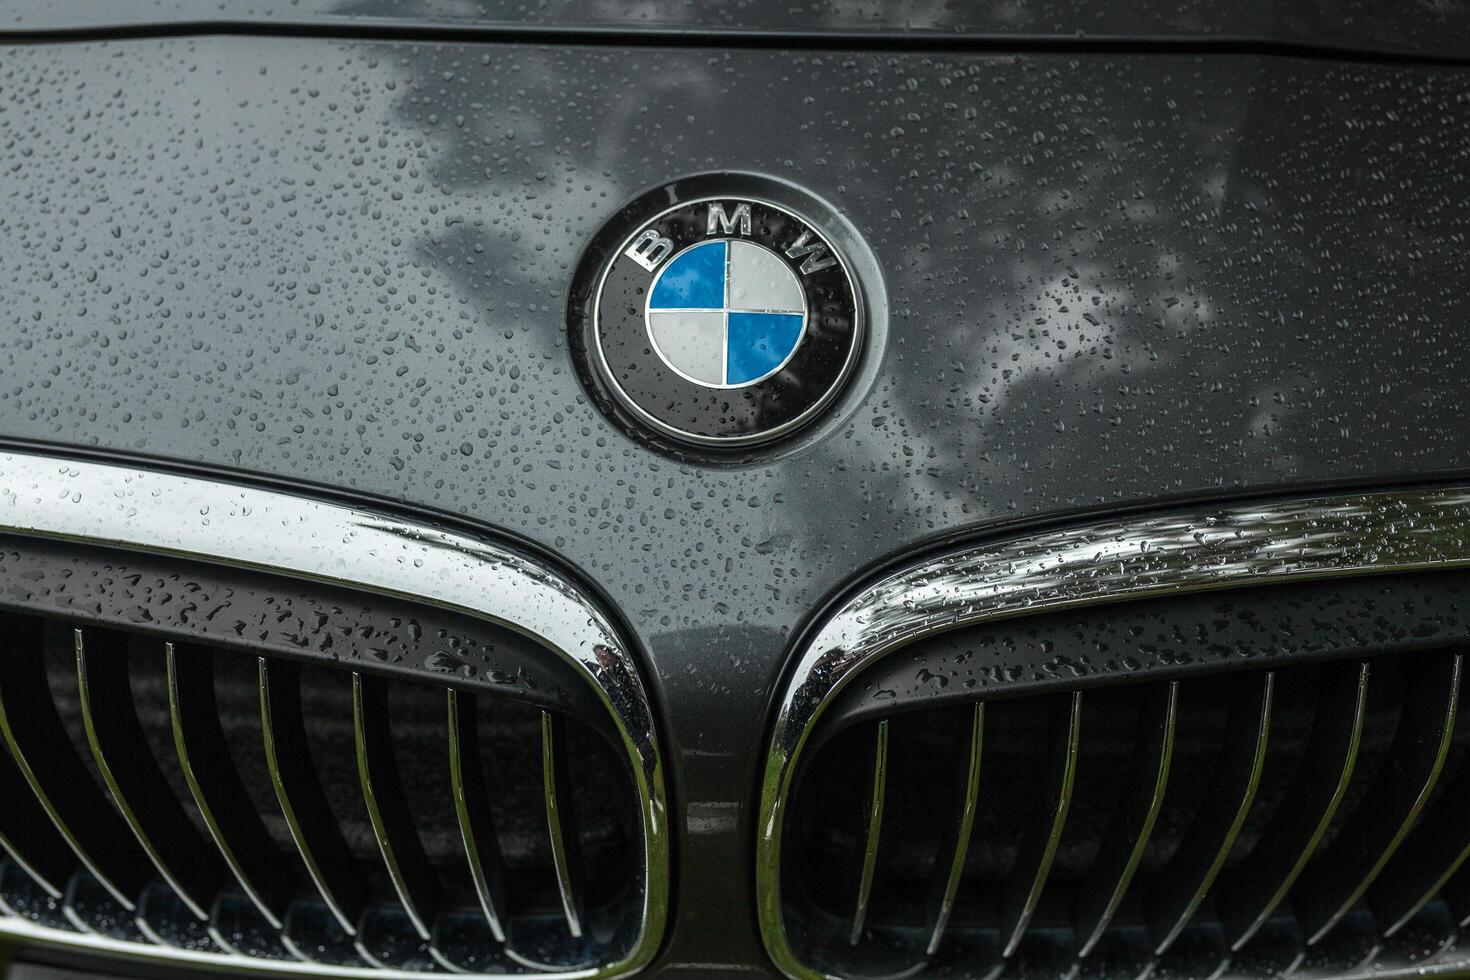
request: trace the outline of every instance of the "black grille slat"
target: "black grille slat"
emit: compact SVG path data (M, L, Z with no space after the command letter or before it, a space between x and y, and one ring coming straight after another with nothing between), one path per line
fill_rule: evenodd
M10 648L0 657L0 728L10 753L30 788L76 856L118 903L130 912L137 908L137 899L153 872L144 854L132 843L133 835L87 769L69 737L51 695L40 651L43 641L41 623L37 620L0 613L0 636L6 637Z
M504 861L495 830L488 791L485 784L483 760L480 751L476 717L477 699L475 695L450 689L447 694L450 772L457 819L476 896L488 927L497 942L504 943L507 939L502 911L507 909Z
M1294 973L1305 958L1304 945L1293 920L1269 917L1244 947L1233 953L1231 964L1241 973L1252 977L1273 976L1284 976Z
M0 814L0 846L53 900L62 898L69 878L75 873L79 865L75 854L56 830L46 813L34 797L24 777L8 754L0 752Z
M579 839L570 815L571 802L570 759L565 747L565 723L559 715L541 711L542 780L545 815L560 903L569 933L574 939L583 937L586 918L585 904L584 863L580 852Z
M1458 654L1429 658L1430 664L1410 678L1404 708L1390 755L1368 795L1374 804L1360 808L1324 856L1330 859L1304 872L1299 881L1295 908L1308 944L1319 943L1374 881L1408 833L1432 791L1448 755L1457 707L1462 661Z
M1363 732L1371 673L1370 663L1348 663L1332 668L1319 684L1312 732L1298 784L1246 861L1233 873L1227 887L1222 889L1222 916L1228 944L1237 951L1253 937L1284 898L1316 850L1344 798L1355 767Z
M885 719L873 726L874 740L871 768L871 783L868 800L867 814L856 877L857 887L849 929L848 942L856 946L862 935L871 901L887 795L888 751L890 740L890 723Z
M32 875L20 864L13 860L0 860L0 914L9 915L51 928L76 928L67 915L65 905L43 889Z
M383 679L353 672L354 736L362 793L389 878L416 933L426 942L433 938L433 924L441 901L440 889L409 806L393 750L387 684Z
M1184 929L1209 891L1234 844L1253 801L1266 757L1274 687L1274 673L1269 671L1242 677L1231 699L1224 746L1220 757L1220 774L1213 793L1202 804L1172 863L1161 874L1159 883L1148 906L1149 925L1157 955L1165 954Z
M74 630L79 703L88 741L96 764L116 806L155 868L195 917L205 922L225 877L225 868L182 808L159 767L141 724L133 701L126 638L113 632Z
M1370 905L1386 936L1392 937L1400 933L1425 906L1459 871L1470 856L1470 767L1462 767L1431 808L1421 824L1415 827L1392 860L1391 864L1373 885L1369 893Z
M295 865L285 862L262 822L232 758L221 723L215 691L214 660L209 651L168 642L165 652L171 727L179 763L197 807L221 855L239 885L273 929L281 929L288 904L296 891ZM235 922L244 916L232 915Z
M1134 783L1104 842L1104 850L1085 879L1078 886L1075 928L1080 939L1077 956L1085 957L1091 953L1113 919L1128 890L1146 848L1163 801L1170 774L1179 691L1178 682L1166 682L1146 691L1134 752L1136 769Z
M273 787L293 842L321 897L347 936L355 936L368 896L368 883L335 819L312 758L301 701L301 669L296 663L258 658L263 745Z
M1298 930L1304 954L1292 976L1304 980L1334 980L1342 975L1360 973L1369 965L1382 946L1382 941L1371 914L1360 908L1346 913L1331 932L1330 941L1310 945L1305 942L1305 935Z
M127 909L89 872L82 870L75 874L68 883L62 908L65 916L78 931L133 942L153 942L144 933L140 916L135 909Z
M137 927L153 944L200 952L219 952L224 948L216 943L207 920L200 920L184 901L177 890L164 882L155 879L145 886L138 902Z
M1053 706L1049 723L1046 756L1047 771L1040 788L1039 813L1022 844L1013 873L1001 895L1000 928L1003 956L1015 955L1047 882L1071 805L1079 745L1083 694L1075 692Z
M1461 939L1458 926L1450 909L1442 902L1423 909L1407 919L1391 934L1385 935L1373 961L1373 968L1382 973L1393 971L1419 971L1425 963L1431 963L1443 954L1460 946Z
M962 781L959 792L959 806L956 818L947 823L937 851L938 863L932 883L926 918L928 924L925 954L932 956L940 947L953 912L959 889L962 882L980 798L984 742L985 706L982 701L973 707Z
M1460 929L1470 929L1470 864L1461 867L1446 884L1440 896L1447 904Z
M282 942L279 927L265 918L254 900L242 894L226 892L218 896L211 910L209 925L209 933L214 942L229 953L252 958L290 961L306 959Z
M334 913L325 904L298 902L289 906L279 938L283 947L296 959L331 966L364 967L368 964L362 956L355 938L343 930Z
M401 904L390 906L375 903L367 908L359 925L356 947L359 955L371 966L380 970L404 970L416 972L432 972L444 965L437 962L431 952L429 942L418 935L416 928Z

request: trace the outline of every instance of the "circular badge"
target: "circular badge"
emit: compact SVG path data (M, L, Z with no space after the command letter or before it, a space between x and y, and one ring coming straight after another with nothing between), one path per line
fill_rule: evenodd
M611 250L592 295L589 361L609 390L637 420L673 439L706 446L745 446L774 439L801 427L829 404L849 375L859 353L863 328L861 300L844 258L822 232L793 211L764 200L735 196L692 199L645 218Z

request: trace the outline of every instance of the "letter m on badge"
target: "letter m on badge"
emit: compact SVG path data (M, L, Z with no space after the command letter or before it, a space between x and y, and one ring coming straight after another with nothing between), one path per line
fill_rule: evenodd
M742 203L736 206L733 214L727 215L724 204L717 202L710 205L708 210L706 235L714 235L718 227L725 235L734 235L738 224L739 234L746 237L750 236L752 223L751 208L748 203Z

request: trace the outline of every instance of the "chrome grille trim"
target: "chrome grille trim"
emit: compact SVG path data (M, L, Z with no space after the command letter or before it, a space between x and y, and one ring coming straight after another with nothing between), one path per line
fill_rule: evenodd
M302 578L427 604L493 622L534 639L576 667L596 691L631 762L639 799L643 841L644 906L638 937L624 958L578 970L539 973L546 978L602 978L628 975L650 962L663 936L668 910L669 848L664 770L650 705L633 658L605 613L570 581L551 568L486 541L360 509L281 492L196 477L26 453L0 454L0 531L198 560ZM0 918L0 935L139 959L163 960L268 972L385 978L421 976L413 972L331 966L157 947L47 928L21 918Z
M1196 591L1240 588L1306 580L1470 566L1470 488L1445 488L1295 499L1189 510L1098 525L1057 530L956 549L884 576L835 604L804 638L781 698L763 771L756 848L756 880L759 924L768 954L786 975L804 980L826 976L802 963L788 940L781 912L781 832L797 764L811 730L840 691L866 666L920 638L962 627L1071 608ZM1447 966L1420 968L1421 973L1451 972Z

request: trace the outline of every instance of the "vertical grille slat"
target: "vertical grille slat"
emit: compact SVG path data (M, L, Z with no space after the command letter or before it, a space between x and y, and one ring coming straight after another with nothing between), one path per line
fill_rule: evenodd
M305 961L305 957L298 955L281 940L280 927L268 922L254 900L245 895L226 891L219 895L211 909L209 928L209 934L216 944L230 952L251 958Z
M889 722L885 720L874 726L874 746L872 762L872 775L867 816L858 872L858 884L849 931L848 942L855 946L862 936L872 895L887 792L888 755L890 736Z
M218 952L221 948L214 941L207 919L198 918L176 889L165 882L155 879L145 886L138 904L137 927L155 944L195 951Z
M12 860L0 860L0 915L9 915L45 926L62 929L75 928L65 913L65 908L58 898L49 894L39 884L20 864Z
M1080 736L1082 692L1074 692L1053 707L1050 718L1047 751L1047 774L1042 786L1040 818L1033 823L1021 847L1014 870L1001 896L1000 927L1003 956L1010 957L1016 953L1048 879L1069 811L1075 779Z
M380 678L354 672L352 678L354 737L363 798L389 878L416 933L426 942L430 942L440 901L439 886L408 804L393 751L387 684Z
M1266 757L1275 680L1275 672L1267 671L1241 678L1231 699L1218 780L1213 791L1203 802L1173 861L1163 872L1147 907L1156 955L1164 955L1179 936L1211 888L1239 834L1254 799Z
M1444 954L1461 947L1459 928L1450 909L1443 902L1426 907L1406 919L1402 925L1391 934L1385 935L1373 963L1374 969L1385 973L1391 971L1411 971L1422 972L1437 962Z
M578 838L569 818L571 799L570 788L569 757L565 749L565 724L559 715L546 711L541 711L542 779L545 816L550 842L556 880L561 906L570 935L574 938L583 937L585 920L583 870Z
M23 775L7 753L0 751L0 806L0 846L35 883L53 899L62 899L69 878L75 873L78 863L75 853L69 848L31 792Z
M273 661L260 657L258 667L263 745L272 785L289 833L323 901L348 937L357 936L358 924L367 902L368 882L344 837L340 824L335 820L310 750L302 708L300 667L291 661Z
M1462 667L1460 654L1434 658L1408 680L1409 689L1389 757L1368 794L1374 805L1360 808L1325 855L1329 859L1306 869L1299 880L1294 902L1308 945L1320 942L1376 879L1411 828L1432 791L1448 755L1457 706Z
M1403 930L1424 907L1460 870L1470 856L1470 767L1462 767L1400 849L1389 868L1374 884L1369 892L1370 905L1386 936L1393 937Z
M476 713L478 699L474 695L451 688L447 693L450 774L457 819L475 893L489 929L497 942L504 943L508 940L501 911L506 909L504 863L491 812L489 795L484 780L483 762L479 747Z
M78 871L68 883L62 907L63 914L79 932L138 942L153 942L143 931L141 920L135 909L128 909L118 903L112 894L89 872L84 869Z
M1160 811L1170 774L1178 700L1178 682L1168 682L1146 690L1133 757L1138 767L1134 782L1103 845L1104 849L1088 876L1079 884L1075 926L1080 939L1078 957L1089 956L1116 913L1134 877Z
M80 710L92 756L120 814L156 869L194 916L204 922L225 877L224 867L184 811L157 762L138 717L132 694L126 639L118 634L77 629L73 631Z
M354 937L343 931L335 914L323 903L297 901L290 906L279 938L283 947L296 959L324 965L362 967L366 965Z
M1246 945L1232 954L1232 964L1240 974L1253 977L1289 976L1295 973L1305 959L1304 947L1293 920L1269 917Z
M359 955L374 968L381 970L408 970L416 972L432 972L447 967L432 955L429 941L420 937L415 926L400 902L392 905L375 903L367 908L360 924L356 947Z
M1448 905L1460 929L1470 929L1470 865L1464 865L1447 882L1441 895Z
M234 762L221 723L214 685L214 659L211 652L169 642L164 645L171 730L179 764L195 803L223 859L244 892L272 928L279 930L296 887L295 868L281 859L281 855L262 822Z
M7 637L9 648L0 658L0 730L13 759L39 802L77 857L121 906L131 912L137 908L138 898L153 872L144 854L132 844L133 834L90 774L69 737L51 695L40 653L43 642L41 622L0 612L0 636Z
M1306 980L1335 980L1345 974L1358 974L1367 969L1384 946L1370 914L1364 909L1355 909L1343 916L1326 941L1311 945L1302 944L1306 954L1293 976Z
M1222 916L1228 945L1238 951L1257 933L1288 893L1315 852L1346 793L1356 765L1365 720L1371 671L1369 662L1338 665L1319 683L1312 729L1298 783L1248 858L1231 876L1228 886L1222 889Z
M963 878L976 815L979 806L984 738L985 704L981 701L973 707L958 818L947 824L937 852L939 863L936 870L944 872L933 877L934 887L927 912L928 936L925 952L931 957L939 948L953 912L959 888Z

